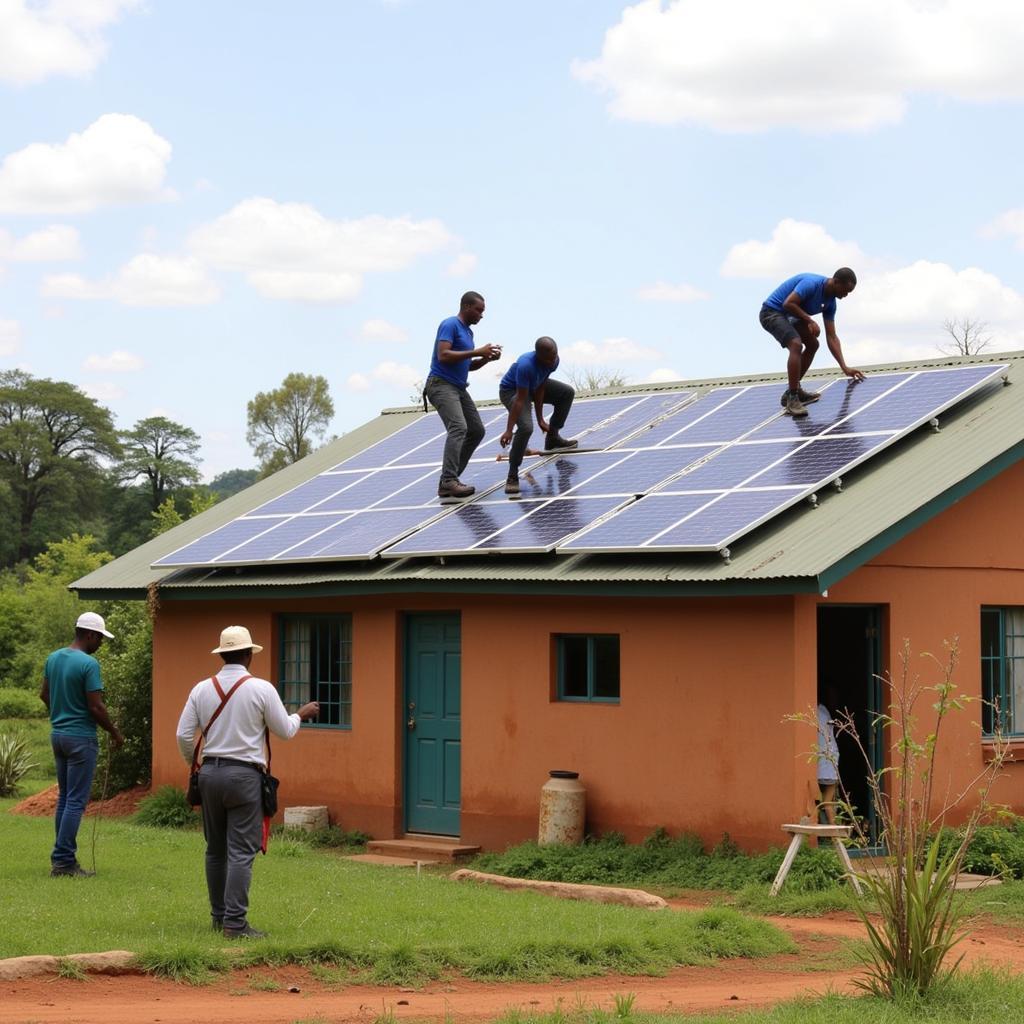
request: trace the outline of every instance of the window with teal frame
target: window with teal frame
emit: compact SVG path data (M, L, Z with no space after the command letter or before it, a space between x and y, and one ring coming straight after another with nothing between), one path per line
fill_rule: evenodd
M556 693L558 701L609 703L618 703L620 699L620 636L613 634L594 635L578 634L555 635L557 675Z
M280 656L279 691L288 712L294 712L305 703L316 700L320 706L320 715L309 726L351 728L352 682L352 634L351 617L347 615L317 616L289 616L280 617Z
M1024 608L1005 608L983 607L981 611L981 668L983 705L982 710L982 728L985 735L994 735L997 723L1003 736L1018 736L1024 734Z

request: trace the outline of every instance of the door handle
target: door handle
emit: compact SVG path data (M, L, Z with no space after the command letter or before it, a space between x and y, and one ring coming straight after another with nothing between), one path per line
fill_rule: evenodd
M407 729L411 731L415 728L416 722L414 718L410 717L407 721Z

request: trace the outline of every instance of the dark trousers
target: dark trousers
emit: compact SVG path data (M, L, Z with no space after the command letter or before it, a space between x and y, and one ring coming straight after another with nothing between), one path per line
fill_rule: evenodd
M212 918L222 921L225 928L243 928L247 923L248 897L254 859L261 846L263 817L260 773L257 768L240 765L211 764L203 763L199 775L204 833L207 844L205 861L206 877Z
M458 479L468 464L472 456L485 434L485 430L474 401L467 390L436 376L428 376L424 390L427 398L437 411L447 431L441 476L441 482Z
M558 436L566 421L574 399L575 391L571 386L549 378L545 385L545 405L553 405L553 411L549 421L549 437ZM533 412L533 395L528 395L520 412L515 425L515 433L511 444L509 458L509 477L516 477L526 451L528 443L534 429ZM500 389L499 398L506 408L511 410L516 396L516 390Z

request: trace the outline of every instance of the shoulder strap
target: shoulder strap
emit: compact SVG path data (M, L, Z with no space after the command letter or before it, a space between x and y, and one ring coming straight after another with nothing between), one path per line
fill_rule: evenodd
M216 675L211 680L221 702L208 721L205 727L201 728L201 734L195 745L191 771L196 771L199 766L199 753L203 742L206 738L209 730L213 723L219 716L231 697L246 680L250 679L251 675L243 675L225 694Z

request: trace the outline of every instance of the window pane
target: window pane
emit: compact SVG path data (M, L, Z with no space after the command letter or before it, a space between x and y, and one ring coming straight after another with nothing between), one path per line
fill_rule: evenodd
M619 636L595 636L593 640L593 670L594 698L619 699L620 693L620 675Z
M1006 665L1005 669L1007 732L1020 732L1024 724L1019 716L1024 713L1024 609L1004 609L1004 622L1006 630L1005 645Z
M984 703L982 709L982 729L987 735L994 731L995 711L995 704L999 702L1000 693L1001 641L1001 614L999 609L981 609L981 664L982 696Z
M320 705L320 713L314 725L351 725L351 620L349 616L289 617L281 620L281 665L279 682L282 699L289 711L294 711L303 703L315 699Z
M562 673L560 695L565 698L588 698L587 669L587 638L580 636L567 636L558 638L560 652L559 665Z

